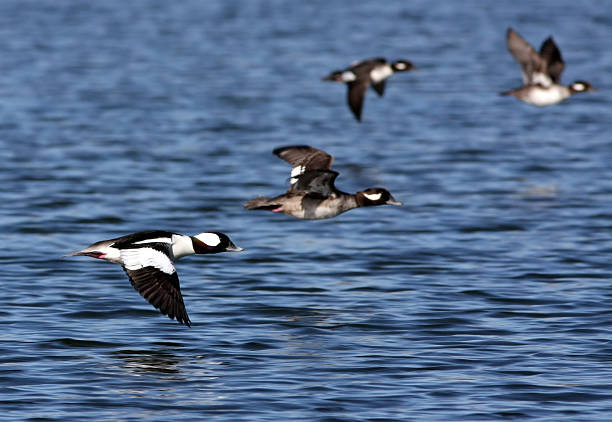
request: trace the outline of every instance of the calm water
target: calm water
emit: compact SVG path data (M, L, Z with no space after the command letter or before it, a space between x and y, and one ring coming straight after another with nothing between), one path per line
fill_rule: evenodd
M612 419L612 116L611 112L612 14L597 1L432 2L428 1L335 1L25 1L0 1L0 120L2 271L0 306L0 420L81 420L350 421L472 421L476 420L605 421ZM84 258L60 257L95 241L147 229L166 229L191 234L212 230L225 231L246 251L241 254L187 257L178 264L185 300L193 325L190 330L160 315L133 290L120 267ZM253 196L283 192L290 167L270 153L273 147L308 143L334 154L338 188L352 192L370 186L386 186L405 206L355 210L328 221L302 221L271 213L243 211L242 204ZM521 85L519 69L505 49L505 30L510 24L536 47L552 33L566 59L565 83L586 78L600 91L575 97L556 107L538 109L496 94ZM345 87L319 81L329 71L370 56L412 60L421 72L394 75L383 98L367 93L363 124L356 123L345 104Z

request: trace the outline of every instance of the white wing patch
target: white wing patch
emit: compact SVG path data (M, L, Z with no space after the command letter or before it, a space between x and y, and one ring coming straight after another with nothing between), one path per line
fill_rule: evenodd
M172 241L171 239L167 237L162 237L164 238L158 238L148 239L132 243L134 244L138 244L155 243L172 243Z
M170 258L164 253L151 248L143 247L145 248L128 249L124 249L120 251L121 258L123 262L124 267L129 270L138 270L147 267L153 267L167 274L172 274L176 272L176 270Z
M382 195L381 193L373 194L365 194L364 192L364 195L367 199L372 201L376 201L380 199Z
M291 177L294 177L299 175L303 173L305 169L305 167L300 165L295 167L294 167L291 172Z
M221 241L220 237L217 234L213 233L202 233L195 236L198 240L202 241L205 244L212 247L217 246Z
M356 78L356 74L351 71L345 71L341 73L341 80L344 82L351 82L355 80Z
M290 184L295 184L298 180L297 176L298 176L304 173L305 169L305 167L301 165L299 165L292 168L291 175Z
M538 84L544 87L548 87L552 85L552 81L550 77L546 74L539 72L535 72L531 75L531 79L530 83L536 85Z

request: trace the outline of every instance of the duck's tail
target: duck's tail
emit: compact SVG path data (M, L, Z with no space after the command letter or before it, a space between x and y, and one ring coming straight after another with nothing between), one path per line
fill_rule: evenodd
M270 198L266 197L260 196L245 203L244 208L248 210L272 210L277 208L281 205L277 203L277 202Z

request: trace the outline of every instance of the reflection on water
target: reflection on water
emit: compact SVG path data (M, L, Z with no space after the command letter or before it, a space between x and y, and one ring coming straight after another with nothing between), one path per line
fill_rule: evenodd
M172 374L177 374L181 371L179 365L180 361L174 354L167 351L135 350L120 350L111 354L122 362L121 367L131 372L137 373L146 372Z

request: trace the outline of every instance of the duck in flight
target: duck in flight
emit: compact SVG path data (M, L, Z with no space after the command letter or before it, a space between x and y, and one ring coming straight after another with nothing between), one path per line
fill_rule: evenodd
M286 193L273 198L259 197L249 201L244 205L247 210L269 210L275 212L280 212L301 219L322 219L334 217L349 210L360 207L383 205L402 205L385 188L371 188L352 194L342 192L335 187L334 182L339 173L330 169L334 158L324 151L304 145L282 147L275 149L273 153L293 166L290 179L290 185Z
M595 91L590 83L585 81L577 81L568 86L561 85L561 75L565 66L560 51L551 36L542 43L539 53L516 32L510 27L507 32L507 46L514 59L520 64L523 78L524 85L517 89L501 93L501 95L508 95L513 96L529 104L537 106L547 106L556 104L577 93Z
M176 318L177 322L190 326L191 322L186 311L174 262L184 256L195 254L210 254L222 252L237 252L243 249L235 245L226 234L215 232L201 233L194 236L189 236L171 232L155 230L139 232L116 238L95 243L84 249L65 256L87 256L122 265L132 285L146 300L163 314L172 319Z
M403 60L399 60L389 64L384 58L373 58L353 63L350 67L343 70L337 70L332 72L322 80L326 81L330 81L346 83L348 88L347 97L349 107L357 120L361 122L361 117L364 99L367 89L370 85L381 98L384 94L386 79L397 72L417 70L410 61Z

